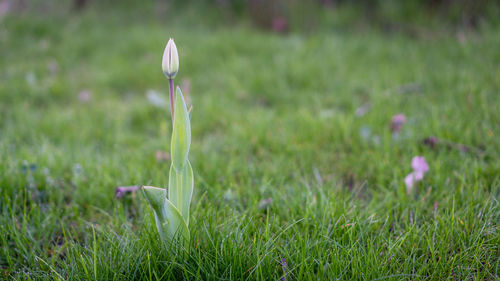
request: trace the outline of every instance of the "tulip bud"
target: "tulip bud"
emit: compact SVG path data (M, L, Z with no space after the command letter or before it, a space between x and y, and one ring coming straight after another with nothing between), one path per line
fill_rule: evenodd
M179 61L177 49L173 39L171 37L168 42L164 51L162 63L162 68L165 75L168 79L173 79L176 75L178 71L179 67Z

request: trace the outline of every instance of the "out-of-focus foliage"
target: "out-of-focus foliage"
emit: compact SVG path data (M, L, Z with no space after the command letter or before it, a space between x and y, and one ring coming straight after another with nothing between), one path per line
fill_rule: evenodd
M328 15L335 11L343 13L334 13L333 17L343 18L346 23L366 22L379 25L386 28L390 25L401 23L410 24L428 24L432 23L457 27L476 27L483 22L497 21L499 9L498 2L483 0L409 0L405 1L389 0L313 0L309 1L291 0L203 0L207 3L234 15L245 15L250 16L253 22L262 27L273 28L279 28L280 22L283 18L291 25L301 25L311 28L328 24Z
M142 12L146 15L153 13L166 18L171 11L185 10L187 7L208 12L202 16L204 21L211 17L217 23L228 24L237 21L249 21L257 27L278 32L286 32L290 30L309 31L320 29L366 26L376 27L386 31L395 31L412 32L420 28L443 28L447 29L466 28L476 28L485 24L499 24L500 5L499 1L479 0L408 0L404 1L392 0L312 0L308 1L294 0L175 0L168 1L156 0L135 1L127 0L17 0L1 0L8 3L11 11L22 12L32 10L47 12L69 12L77 11L93 6L133 11L136 15Z

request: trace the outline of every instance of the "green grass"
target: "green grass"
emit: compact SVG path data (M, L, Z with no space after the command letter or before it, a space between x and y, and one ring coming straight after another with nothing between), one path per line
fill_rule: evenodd
M29 15L5 18L0 25L0 279L13 280L279 280L283 275L281 259L287 259L287 280L498 280L500 273L499 197L500 191L500 30L488 27L476 33L465 33L465 42L450 35L421 39L370 31L351 33L326 30L308 35L292 34L284 36L263 33L241 25L230 27L205 26L175 18L165 23L154 18L130 18L118 12L88 12L81 15L61 16L51 19ZM195 189L191 212L192 245L190 253L160 245L149 208L141 192L115 200L115 186L139 184L166 186L170 161L156 161L156 150L169 151L171 127L168 108L152 107L144 93L150 88L167 94L168 84L161 71L161 56L169 36L175 37L180 55L180 72L175 82L191 81L190 100L193 106L191 160L195 174ZM431 168L413 194L407 195L403 179L411 170L411 158L416 155L424 155ZM468 152L443 144L433 148L422 144L423 139L430 136L472 147ZM409 118L398 138L394 138L388 126L393 115L403 113ZM77 94L85 89L93 93L89 102L80 102ZM268 210L259 209L259 201L273 198ZM368 104L366 115L356 116L355 109ZM48 68L56 62L59 69L53 73Z

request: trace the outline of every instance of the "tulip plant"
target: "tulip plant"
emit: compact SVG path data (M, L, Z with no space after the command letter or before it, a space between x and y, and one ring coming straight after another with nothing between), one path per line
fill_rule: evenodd
M168 192L167 189L150 186L143 186L142 189L146 197L154 212L156 226L161 239L164 243L181 240L184 245L188 245L190 237L188 226L189 224L189 209L193 191L193 171L188 156L191 141L190 118L181 90L178 86L174 94L174 85L173 80L178 72L179 64L179 60L176 46L172 38L170 39L165 49L162 64L163 71L169 82L169 94L173 129L171 143L171 157L172 161L169 173Z

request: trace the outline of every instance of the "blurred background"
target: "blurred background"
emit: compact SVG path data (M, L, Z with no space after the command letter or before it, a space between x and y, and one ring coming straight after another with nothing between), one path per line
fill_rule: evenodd
M369 167L353 165L352 161L363 159L367 163L389 153L396 159L401 151L418 153L422 139L435 135L451 142L464 143L489 152L485 157L493 157L498 149L494 132L498 127L496 110L499 78L498 74L500 5L498 1L476 0L352 0L210 0L188 1L73 0L0 0L0 101L1 135L6 157L12 159L12 170L24 161L59 163L61 168L75 165L117 167L116 175L102 178L107 183L96 188L113 189L116 184L165 180L161 171L165 167L157 167L158 178L137 169L136 164L121 169L117 151L123 159L168 159L169 124L167 82L161 71L161 59L167 39L174 36L180 53L180 70L176 81L194 107L193 119L194 157L227 163L246 157L256 157L253 161L259 163L271 155L285 162L287 169L319 167L321 173L330 173L333 165L340 174L330 178L361 183L367 179L375 183L389 183L394 175L381 173L396 160L386 159L385 166ZM397 143L393 143L389 124L392 116L405 113L409 122ZM200 166L198 170L214 180L220 171ZM275 177L278 172L278 163L268 163ZM239 170L237 164L225 167L228 171ZM257 174L266 170L265 166L258 166ZM195 161L195 165L203 165L203 161ZM219 150L225 153L211 156Z
M317 30L346 29L368 27L375 27L388 32L406 32L418 35L426 29L474 29L485 24L497 24L499 20L499 5L497 1L489 0L408 0L404 1L390 0L310 0L306 1L294 0L206 0L190 1L174 0L170 1L150 0L142 1L122 0L1 0L0 5L0 16L18 16L28 13L35 13L41 16L52 17L70 14L74 16L87 10L105 10L112 13L118 10L128 11L128 16L141 17L145 20L168 20L169 18L182 16L186 20L201 24L231 24L247 22L260 29L282 33L292 31L312 32Z
M193 1L69 0L0 0L0 108L3 143L20 143L15 149L6 149L17 162L26 157L21 151L30 145L57 145L54 149L78 154L77 148L93 149L89 155L100 149L113 154L115 149L139 146L147 150L163 149L170 130L165 105L168 100L166 82L160 67L163 50L169 37L175 37L180 53L180 71L176 81L200 116L192 128L209 147L210 136L234 142L234 147L246 146L236 136L245 136L260 129L263 135L261 139L252 139L254 148L271 141L291 146L290 139L312 147L328 142L335 143L340 151L351 150L350 134L382 138L391 116L403 112L413 116L414 130L433 135L440 133L449 140L487 147L491 130L495 127L494 108L498 82L500 5L498 1L478 0L351 0L205 0ZM300 135L292 129L294 120L309 120L317 125L334 121L341 130L335 138L320 130ZM266 135L273 125L260 123L270 121L290 122L280 137ZM362 172L361 178L383 176L373 172ZM33 151L43 154L50 150L40 148ZM452 119L457 114L465 114L463 119ZM418 117L432 116L432 120L424 121ZM408 139L416 138L415 133L409 132Z
M169 0L0 0L0 210L1 240L0 273L17 281L33 274L51 279L48 263L75 280L95 265L91 251L94 232L111 237L98 247L99 255L109 255L109 262L98 265L108 278L120 271L131 280L150 265L143 246L144 233L153 233L143 195L130 192L123 196L114 189L139 185L167 186L171 130L167 82L160 65L167 40L173 36L180 54L180 69L175 81L192 107L190 159L195 175L192 215L193 234L200 235L200 252L207 252L202 276L212 276L212 268L226 271L228 267L239 273L230 279L250 278L246 254L237 246L221 247L248 224L243 245L254 244L261 233L280 233L289 226L279 250L272 250L272 260L265 260L265 276L281 276L282 248L291 266L308 266L296 280L306 279L321 270L328 281L334 272L345 279L374 279L414 272L440 280L446 268L450 279L489 279L488 270L498 272L498 210L500 177L500 1L486 0ZM412 170L411 163L414 156L424 156L430 170L411 194L403 181ZM268 240L258 240L253 260L268 256ZM107 251L125 241L136 241L125 260L122 247ZM65 234L75 237L68 249L76 248L73 258L66 258ZM211 254L212 235L216 237L222 254ZM414 237L388 251L387 244L399 245L410 228ZM345 255L329 257L329 249L338 245ZM315 261L338 263L332 272ZM351 237L347 245L333 237ZM439 243L437 254L428 246ZM229 247L236 258L224 255ZM81 265L82 252L87 262Z

